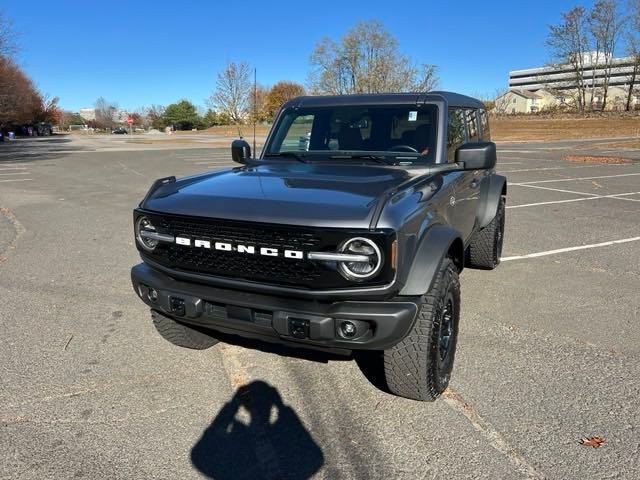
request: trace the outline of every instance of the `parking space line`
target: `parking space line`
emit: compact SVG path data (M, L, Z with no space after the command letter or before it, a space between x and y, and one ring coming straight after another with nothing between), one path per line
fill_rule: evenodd
M610 175L599 176L585 177L574 177L559 179L552 179L533 181L525 182L511 183L508 185L518 185L522 186L541 183L549 183L571 181L590 180L608 178L612 178L634 176L639 176L640 172L635 173L630 173Z
M631 199L621 198L621 197L640 194L640 192L631 192L627 193L616 194L606 195L602 195L580 198L563 200L551 201L539 202L526 204L510 205L505 208L509 209L520 208L553 204L558 204L575 202L608 198L618 199L623 200L640 201L640 199Z
M570 166L550 167L546 167L521 169L505 170L501 172L503 173L529 172L541 171L558 170L584 169L582 168L596 168L604 166L599 164L597 165L578 165ZM620 166L624 164L613 164L608 166Z
M529 479L542 480L547 478L525 459L525 457L512 446L508 442L502 434L497 430L487 421L479 415L474 407L465 399L450 387L443 393L442 398L447 405L453 410L463 415L471 423L472 427L486 439L491 447L507 457L508 460L523 474Z
M638 241L640 241L640 236L618 240L610 241L594 244L584 245L573 247L569 247L558 249L516 256L506 257L502 257L500 261L509 261L526 259L546 256L569 252L581 250L597 248Z
M31 172L13 172L11 173L0 173L0 176L20 175L26 175L30 173Z
M25 167L5 167L0 164L0 171L6 171L23 170L27 170L27 168Z
M27 181L31 181L33 179L27 178L29 179L16 179L0 180L0 183L17 182Z
M584 192L581 192L570 190L539 186L538 185L522 184L515 183L513 184L509 184L509 186L518 186L522 187L538 189L558 192L589 196L592 197L596 197L600 195L596 194Z

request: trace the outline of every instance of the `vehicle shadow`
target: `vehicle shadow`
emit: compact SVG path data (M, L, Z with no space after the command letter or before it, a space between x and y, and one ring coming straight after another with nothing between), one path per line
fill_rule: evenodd
M239 388L230 401L226 403L192 449L191 454L192 465L209 478L222 480L233 479L277 479L284 478L300 480L311 478L324 464L324 455L293 409L284 403L277 389L263 381L254 381Z

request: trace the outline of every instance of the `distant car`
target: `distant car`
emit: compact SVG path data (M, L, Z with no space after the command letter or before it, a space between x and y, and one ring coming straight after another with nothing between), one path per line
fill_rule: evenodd
M111 132L114 134L128 134L128 131L123 127L118 127Z

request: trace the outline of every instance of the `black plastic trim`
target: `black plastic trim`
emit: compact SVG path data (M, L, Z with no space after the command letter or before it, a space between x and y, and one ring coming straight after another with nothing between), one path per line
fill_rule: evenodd
M139 297L151 308L171 317L177 317L172 310L172 299L178 298L184 301L184 315L176 319L181 322L237 335L303 346L307 344L323 348L380 350L389 348L406 336L415 321L420 303L420 297L401 297L386 301L349 301L327 302L310 301L214 287L176 280L142 263L133 267L131 271L132 285ZM209 303L234 307L249 308L253 311L272 313L272 325L248 321L244 318L232 318L228 315L208 314L205 306ZM340 337L336 333L336 321L351 320L369 322L372 334L349 340ZM291 336L287 327L289 318L310 320L310 339L298 339ZM149 286L157 291L157 300L151 301L147 294Z

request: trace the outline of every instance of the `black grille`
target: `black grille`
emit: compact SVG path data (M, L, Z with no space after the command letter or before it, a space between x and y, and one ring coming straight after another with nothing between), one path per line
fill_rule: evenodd
M263 283L279 284L310 288L340 288L354 285L339 274L335 264L324 262L268 256L210 249L161 242L152 253L143 252L162 265L176 270L257 281ZM312 230L307 228L207 219L149 214L145 213L160 232L174 236L210 241L212 245L216 242L277 249L280 253L289 250L306 252L315 251L336 251L340 243L351 236L361 233L330 229ZM380 283L384 282L386 276L380 275L376 280ZM384 243L380 246L386 251ZM386 236L381 238L383 242Z

